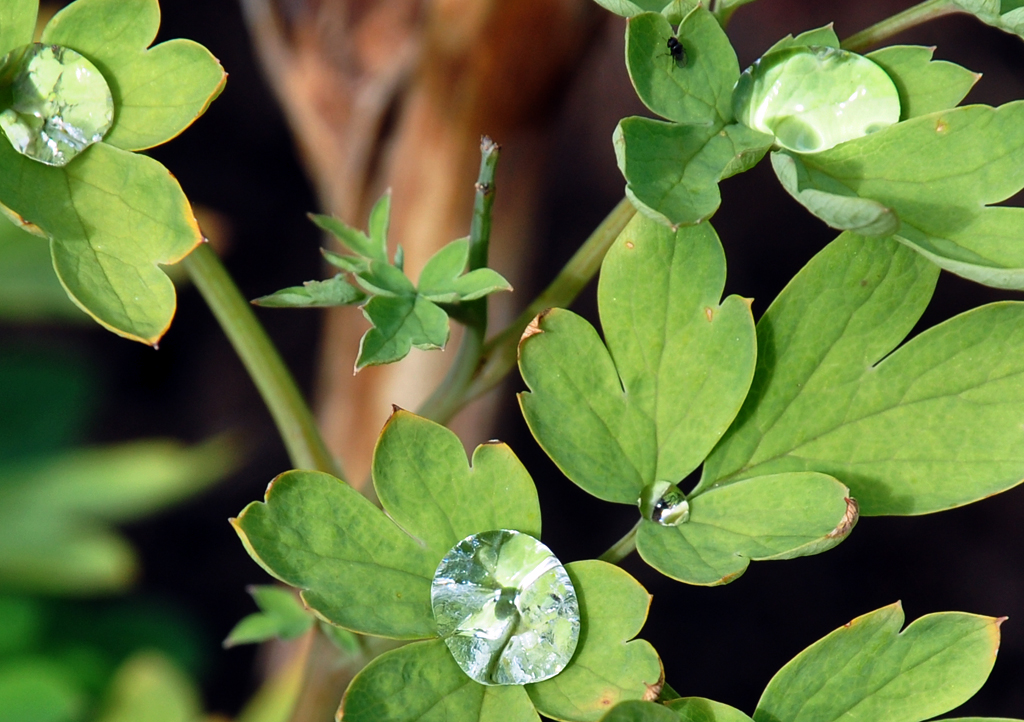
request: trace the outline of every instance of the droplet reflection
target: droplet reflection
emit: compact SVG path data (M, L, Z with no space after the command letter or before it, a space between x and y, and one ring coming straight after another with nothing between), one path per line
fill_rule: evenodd
M486 685L519 685L537 682L553 677L565 668L576 649L580 628L580 612L575 590L563 566L547 547L529 535L514 530L495 530L469 536L455 545L439 564L431 586L431 602L438 629L460 667L474 680Z
M0 114L0 127L13 147L20 153L32 159L51 166L64 166L90 145L101 140L112 125L114 113L113 99L106 81L96 67L79 53L67 47L34 43L14 50L0 60L0 96L4 96L3 104L7 106Z
M689 504L684 493L677 485L667 481L656 481L644 488L637 502L644 517L664 526L678 526L688 521L690 515Z

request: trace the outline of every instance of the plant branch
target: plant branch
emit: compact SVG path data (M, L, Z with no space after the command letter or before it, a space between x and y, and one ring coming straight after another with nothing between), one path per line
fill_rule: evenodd
M288 452L292 464L297 468L325 471L341 478L341 469L323 441L311 412L287 367L250 306L209 244L203 242L181 262L230 341L269 409Z
M845 49L859 52L870 48L904 31L934 19L947 15L963 12L952 0L926 0L919 4L879 22L857 33L843 41L840 45Z
M597 558L608 563L617 564L636 550L636 536L643 519L640 519L626 534L611 547Z
M466 326L457 354L445 378L418 410L419 415L443 423L449 420L460 407L452 408L472 379L479 366L487 330L488 314L488 301L486 297L462 304L461 319ZM491 216L495 190L495 171L500 152L500 146L485 135L481 140L481 163L477 181L475 185L476 191L469 243L469 271L487 267L491 226Z

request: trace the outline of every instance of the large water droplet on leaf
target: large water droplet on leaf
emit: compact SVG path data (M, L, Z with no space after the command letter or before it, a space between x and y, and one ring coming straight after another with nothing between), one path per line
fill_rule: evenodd
M677 526L689 520L689 505L686 496L678 486L668 481L657 481L646 486L641 492L638 502L642 515L646 518L665 526Z
M754 129L775 135L777 144L784 148L801 153L811 153L826 150L846 141L861 137L898 122L901 110L898 92L891 78L879 65L860 55L832 47L793 47L767 54L742 73L734 92L734 113L737 120Z
M469 536L453 547L438 566L431 586L431 602L438 630L460 667L474 680L486 685L523 685L551 678L564 669L576 649L580 628L580 612L575 590L563 566L547 547L529 535L511 530L495 530Z
M0 114L0 125L14 149L30 158L50 166L64 166L90 145L101 140L113 124L114 106L112 96L106 81L96 67L79 53L67 47L34 43L14 50L0 61L0 85L6 86L0 93L3 110Z

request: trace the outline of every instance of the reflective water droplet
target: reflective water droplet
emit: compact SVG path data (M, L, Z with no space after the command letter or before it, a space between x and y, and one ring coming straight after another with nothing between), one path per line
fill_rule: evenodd
M439 632L459 665L471 679L486 685L519 685L537 682L553 677L564 669L574 654L579 639L580 613L575 590L563 566L547 547L529 535L513 530L495 530L469 536L454 546L439 564L431 586L431 604Z
M645 518L665 526L678 526L688 521L690 513L689 504L684 493L677 485L667 481L656 481L644 488L638 500L641 513Z
M891 78L881 67L869 59L851 52L831 47L791 47L763 56L740 75L733 98L736 119L754 129L775 135L778 146L801 153L821 152L846 141L865 136L898 122L901 113L899 94Z
M0 61L0 86L6 86L7 106L0 115L0 126L15 149L27 157L51 166L64 166L90 145L101 140L112 125L114 110L112 95L105 79L96 67L76 51L62 46L34 43L12 51Z

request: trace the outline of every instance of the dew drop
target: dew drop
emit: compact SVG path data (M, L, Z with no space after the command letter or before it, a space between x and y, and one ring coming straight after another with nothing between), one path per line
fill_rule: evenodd
M765 55L742 73L734 92L734 113L739 121L756 130L775 135L778 146L801 153L821 152L844 142L876 132L898 122L901 110L898 90L889 75L870 59L848 51L830 47L801 46L782 49Z
M689 504L684 493L677 485L667 481L657 481L646 486L642 491L638 503L643 517L664 526L678 526L688 521L690 515Z
M431 603L438 630L459 665L470 678L485 685L522 685L549 679L563 670L575 653L580 631L579 604L571 581L563 566L547 547L529 535L513 530L495 530L469 536L454 546L439 564L431 586Z
M12 51L0 60L0 95L4 108L0 115L0 127L13 147L21 154L47 165L62 167L91 145L101 140L113 124L114 106L112 96L106 81L96 67L79 53L63 46L34 43Z

